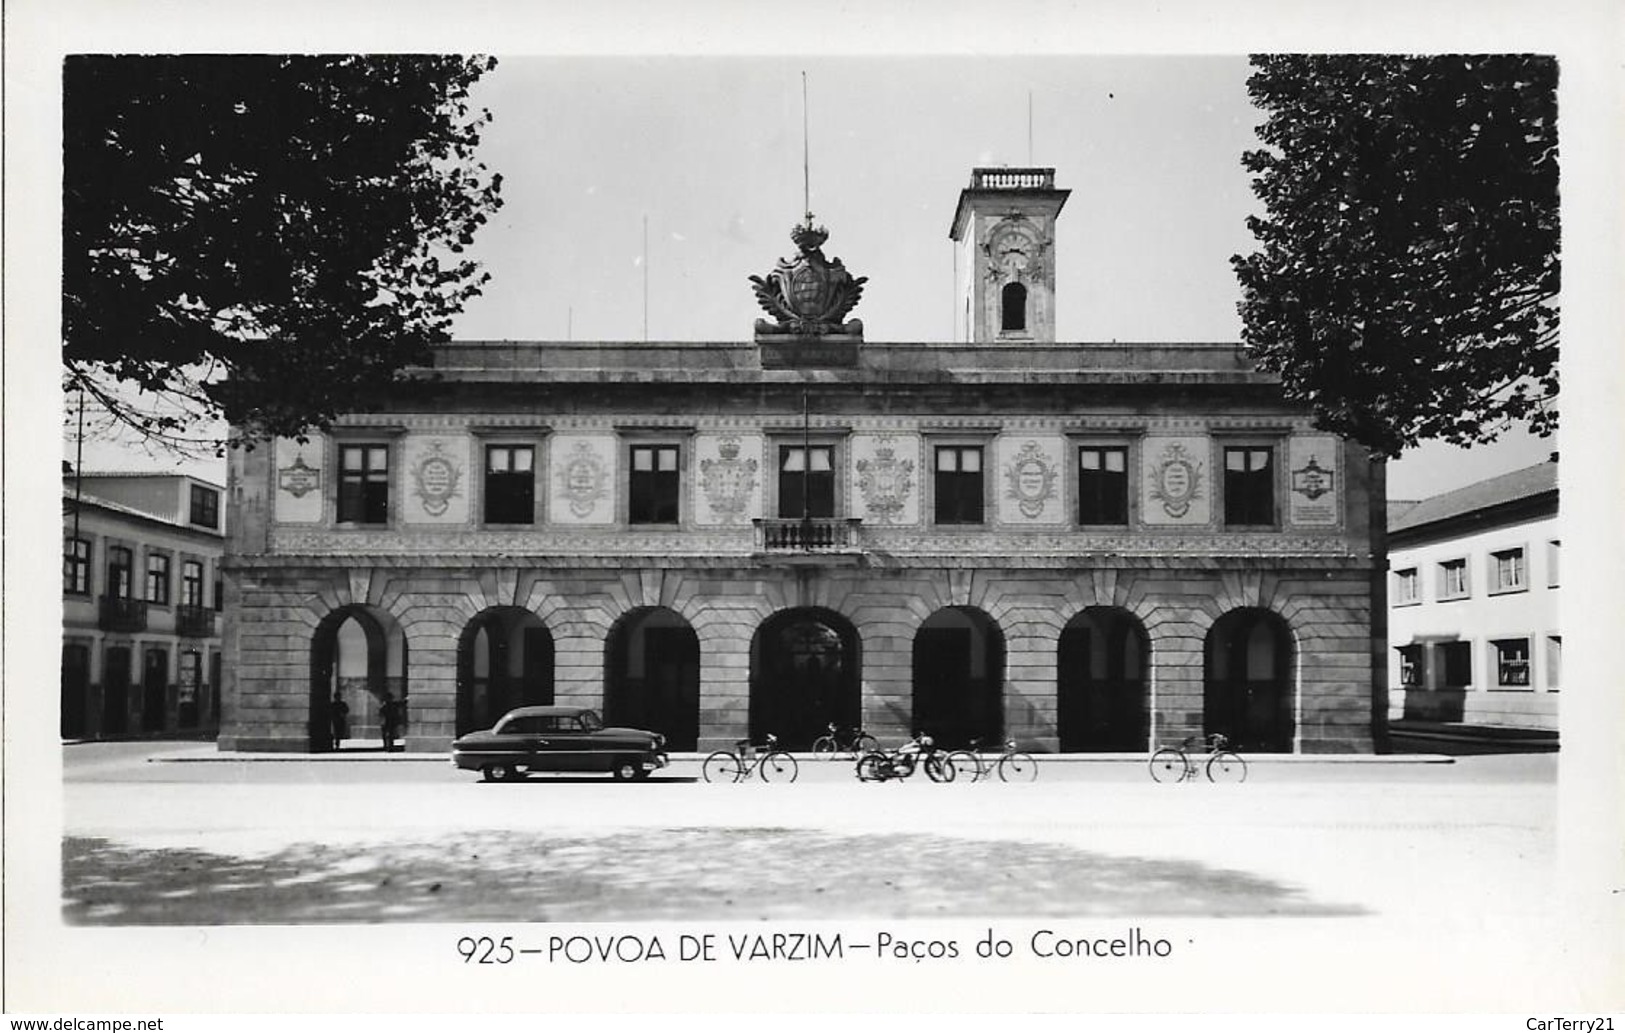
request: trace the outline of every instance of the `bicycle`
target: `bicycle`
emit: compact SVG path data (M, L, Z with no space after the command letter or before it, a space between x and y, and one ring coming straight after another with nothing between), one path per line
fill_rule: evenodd
M1015 739L1005 740L1003 751L996 760L985 760L980 754L980 739L971 739L969 749L955 750L948 755L947 763L959 773L969 773L972 783L996 773L1003 782L1031 782L1036 780L1038 767L1035 759L1029 754L1018 749Z
M765 744L759 747L752 745L748 739L737 740L732 751L721 750L711 753L702 764L702 776L707 783L738 783L758 773L763 782L795 782L798 772L798 763L792 755L778 748L778 738L768 733Z
M1150 771L1154 781L1176 783L1195 780L1198 764L1192 761L1189 752L1195 749L1205 750L1209 754L1203 766L1208 781L1218 783L1242 783L1247 777L1247 762L1229 746L1229 739L1221 733L1187 736L1177 747L1164 746L1155 751L1150 759Z
M882 781L906 779L921 767L932 782L952 782L955 776L955 769L947 762L945 753L937 748L929 735L917 735L901 748L891 751L872 751L861 756L856 763L855 772L860 781Z
M815 739L812 745L812 752L820 759L833 760L837 752L844 754L847 759L854 759L866 753L879 751L878 741L860 727L852 728L850 738L843 738L834 722L827 724L828 733Z

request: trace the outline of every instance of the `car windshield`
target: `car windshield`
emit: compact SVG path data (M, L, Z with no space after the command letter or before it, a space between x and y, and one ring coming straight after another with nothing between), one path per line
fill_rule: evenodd
M585 710L580 713L578 719L582 728L587 731L595 731L603 728L603 723L600 717L595 711L589 710Z

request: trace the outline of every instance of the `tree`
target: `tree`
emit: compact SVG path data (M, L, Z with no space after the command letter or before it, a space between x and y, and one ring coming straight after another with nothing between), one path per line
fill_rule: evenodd
M364 410L404 366L423 360L431 343L447 339L450 320L489 277L463 255L478 227L500 206L500 178L473 157L489 111L471 112L468 89L496 62L450 56L72 55L64 63L63 315L65 386L84 391L118 421L153 439L176 439L194 419L225 419L244 442L325 427L337 413Z
M1518 421L1543 437L1556 429L1559 237L1555 60L1533 55L1481 56L1255 55L1248 94L1269 115L1257 134L1266 147L1242 156L1266 215L1247 220L1261 250L1231 259L1243 291L1243 337L1262 369L1279 374L1289 395L1312 405L1319 424L1390 458L1422 440L1435 438L1462 445L1489 441Z

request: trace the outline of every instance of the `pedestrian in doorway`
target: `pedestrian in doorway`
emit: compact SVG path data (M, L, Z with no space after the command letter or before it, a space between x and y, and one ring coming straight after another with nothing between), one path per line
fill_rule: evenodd
M349 708L340 695L335 693L330 708L330 721L332 741L332 749L336 751L341 748L342 741L349 736Z
M402 702L395 699L391 693L386 693L380 709L380 718L382 738L386 752L393 751L395 747L395 742L399 734Z

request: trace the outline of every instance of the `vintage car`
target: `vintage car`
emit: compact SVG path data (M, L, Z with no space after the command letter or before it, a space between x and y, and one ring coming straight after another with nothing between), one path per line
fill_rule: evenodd
M508 712L490 729L472 732L456 739L452 745L452 763L456 768L481 772L487 781L520 779L528 772L610 772L617 780L642 779L668 763L663 734L638 729L606 727L595 710L573 706L524 706Z

